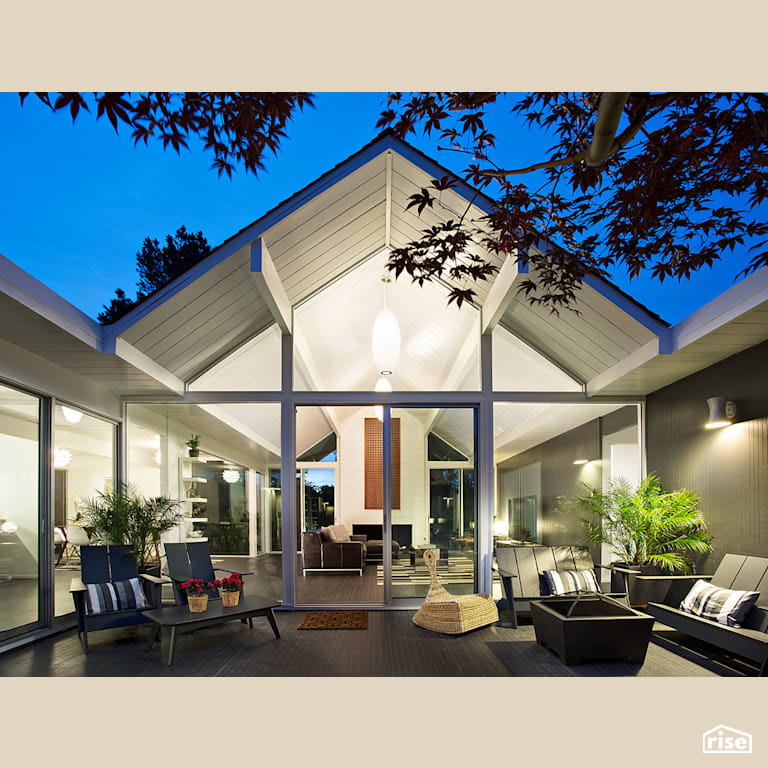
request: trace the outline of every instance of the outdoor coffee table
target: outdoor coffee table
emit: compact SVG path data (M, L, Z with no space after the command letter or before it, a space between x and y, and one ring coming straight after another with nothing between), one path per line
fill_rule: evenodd
M553 651L568 666L593 661L620 661L637 664L644 662L654 618L630 608L613 598L601 594L589 593L579 595L561 596L530 601L530 606L537 642Z
M280 603L256 596L241 595L239 603L236 607L224 607L221 600L209 600L207 611L200 613L191 613L187 605L162 607L144 611L143 615L155 623L150 636L149 649L153 647L162 627L170 627L170 637L167 666L173 665L177 633L194 631L209 626L214 626L232 620L248 620L249 628L253 627L252 616L266 616L277 639L281 638L273 612L274 607L279 607Z

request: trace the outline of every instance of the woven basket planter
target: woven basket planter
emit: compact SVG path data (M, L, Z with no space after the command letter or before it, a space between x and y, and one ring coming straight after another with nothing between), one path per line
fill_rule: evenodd
M496 603L490 595L484 593L458 596L451 595L438 581L436 573L436 557L433 550L427 550L424 554L424 560L430 572L431 586L423 604L412 619L415 624L429 630L446 634L461 634L473 629L497 622L499 618Z
M236 607L239 603L240 594L240 590L234 591L227 591L223 590L221 594L224 607Z
M187 599L190 612L193 613L201 613L207 611L208 595L197 596L189 595Z

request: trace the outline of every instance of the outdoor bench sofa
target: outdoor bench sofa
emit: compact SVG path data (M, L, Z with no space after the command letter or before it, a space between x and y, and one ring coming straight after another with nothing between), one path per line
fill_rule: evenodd
M593 570L597 567L611 570L608 566L595 565L587 546L497 545L495 551L499 574L508 608L511 613L513 627L517 627L519 614L530 614L530 601L550 595L542 573L546 570L566 571ZM626 601L626 590L622 592L610 592L608 596L622 601Z
M637 579L650 583L650 600L644 611L666 626L714 646L730 654L743 657L760 665L759 676L768 676L768 558L731 554L726 554L712 576L638 576ZM697 579L708 580L713 585L727 589L753 591L761 593L756 604L752 607L739 627L730 626L680 610L679 606L682 599ZM680 647L655 631L654 639L657 643L676 650Z

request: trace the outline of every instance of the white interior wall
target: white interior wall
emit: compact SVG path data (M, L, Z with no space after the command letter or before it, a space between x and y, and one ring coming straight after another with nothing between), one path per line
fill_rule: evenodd
M17 525L16 535L37 563L38 557L38 445L36 430L34 439L16 434L0 434L0 517ZM36 574L24 574L33 578ZM27 424L20 424L23 430Z
M401 509L392 509L393 524L412 524L412 543L426 542L428 538L426 488L427 482L425 433L423 424L414 416L407 411L397 410L392 417L400 418L401 440ZM337 486L341 491L337 508L337 521L346 525L351 532L353 523L382 524L382 510L365 509L365 498L364 419L375 416L373 408L362 408L341 422L341 447L339 455L339 470L337 474ZM338 413L343 416L343 409L338 409Z

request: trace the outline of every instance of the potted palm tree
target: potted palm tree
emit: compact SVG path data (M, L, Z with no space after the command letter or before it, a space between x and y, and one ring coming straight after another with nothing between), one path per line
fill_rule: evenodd
M129 544L133 546L139 570L144 573L153 571L159 576L158 548L161 534L175 527L180 521L179 502L165 496L146 498L140 495L135 486L120 482L115 489L107 492L96 491L96 496L84 502L84 523L93 528L95 540L105 544Z
M696 492L684 489L665 493L657 477L651 473L635 489L625 480L610 483L605 493L583 482L585 492L565 501L562 511L579 514L581 523L593 544L608 544L617 560L616 565L623 565L644 575L667 573L692 573L694 568L689 555L711 552L711 539L706 522L698 507L698 496ZM647 604L647 592L633 576L629 578L630 601L634 606Z

